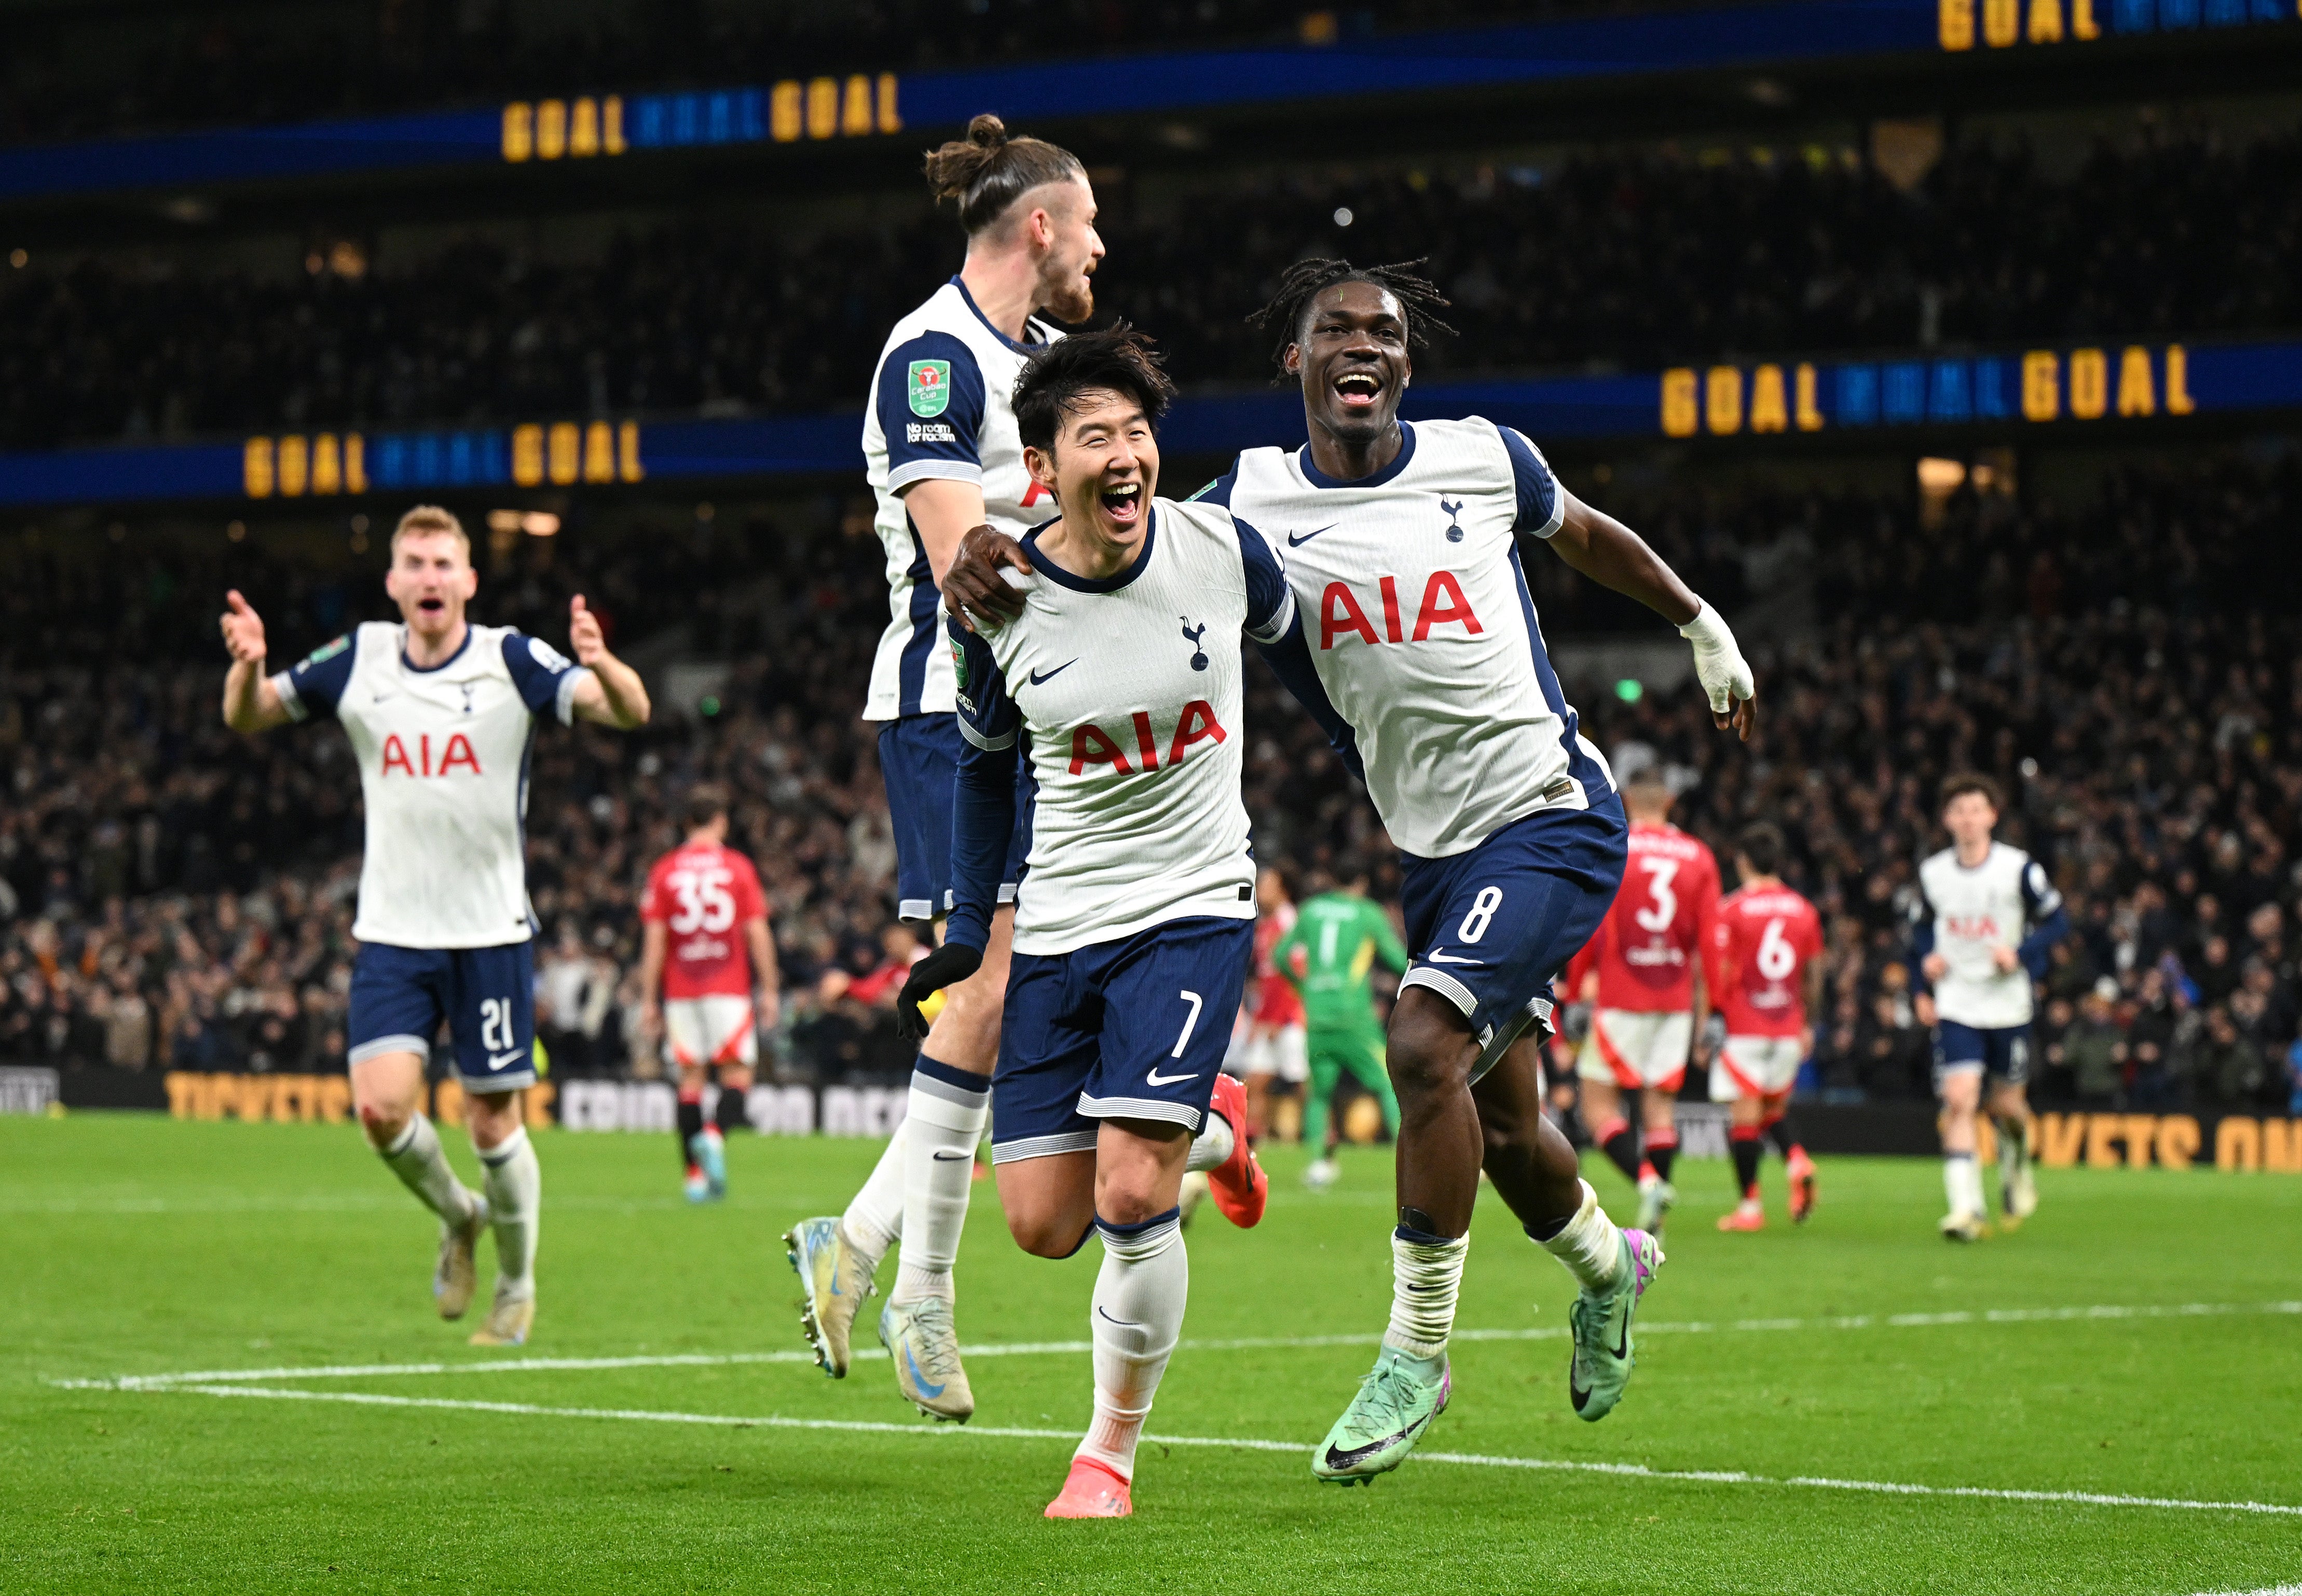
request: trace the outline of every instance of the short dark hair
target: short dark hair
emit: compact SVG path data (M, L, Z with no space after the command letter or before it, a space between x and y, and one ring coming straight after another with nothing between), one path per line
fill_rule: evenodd
M1785 848L1785 839L1780 828L1771 822L1761 820L1746 825L1737 835L1735 851L1760 875L1772 876L1779 874Z
M1079 157L1058 146L1030 137L1010 137L998 115L984 113L970 119L964 139L948 141L927 154L924 171L938 201L947 198L956 201L962 224L970 237L996 224L1024 193L1047 183L1086 174Z
M725 787L714 782L701 782L692 787L687 794L685 806L686 822L690 828L701 828L727 815L729 808L728 794Z
M1155 431L1176 392L1152 338L1122 321L1107 330L1063 338L1026 365L1012 389L1012 407L1021 441L1028 447L1051 449L1064 417L1076 411L1081 396L1091 391L1113 391L1135 399Z
M1452 333L1455 330L1434 314L1451 304L1433 283L1414 271L1427 263L1422 259L1358 268L1348 260L1315 257L1297 262L1284 273L1273 298L1247 318L1250 325L1276 336L1272 356L1279 382L1292 380L1284 365L1287 349L1300 341L1304 320L1318 295L1330 288L1350 282L1365 282L1386 291L1399 300L1405 318L1407 344L1412 349L1424 346L1428 330Z
M1996 811L2004 808L2003 792L1998 783L1987 775L1974 771L1953 773L1944 780L1940 788L1940 804L1945 809L1954 799L1970 793L1979 794Z

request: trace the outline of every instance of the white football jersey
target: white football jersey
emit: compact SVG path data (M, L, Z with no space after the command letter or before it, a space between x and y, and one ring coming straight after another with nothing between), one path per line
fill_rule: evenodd
M961 731L976 748L996 752L1026 743L1037 785L1028 868L1017 891L1014 949L1028 954L1059 954L1188 916L1253 919L1255 869L1242 787L1242 633L1275 641L1293 617L1281 563L1258 533L1220 507L1154 500L1143 552L1125 573L1097 582L1065 572L1037 550L1037 532L1023 540L1037 567L1021 616L987 637L952 626Z
M1592 785L1613 785L1601 754L1582 736L1549 659L1515 540L1520 531L1547 539L1559 528L1565 501L1542 455L1519 434L1481 418L1401 424L1402 449L1389 466L1351 483L1326 477L1302 449L1252 449L1197 499L1226 505L1281 546L1309 656L1333 711L1351 729L1370 795L1394 843L1409 854L1432 859L1466 853L1503 827L1542 807L1587 808Z
M1062 336L1056 329L1035 319L1027 323L1026 342L1012 341L986 320L956 275L894 327L880 355L862 436L868 476L877 501L876 527L886 550L891 618L876 653L864 719L883 720L954 709L950 661L941 642L944 612L925 549L899 494L921 479L946 479L980 485L988 525L1015 538L1053 511L1052 500L1029 478L1012 408L1012 389L1033 352Z
M365 838L354 936L361 941L417 949L471 948L526 941L535 929L525 876L524 828L529 752L536 715L550 710L568 723L576 685L591 675L542 642L509 628L471 626L459 652L438 667L421 670L406 661L404 625L367 622L271 680L293 720L332 713L347 732L361 772Z
M2063 901L2041 866L2022 850L1995 841L1982 862L1970 869L1960 865L1954 847L1927 857L1920 868L1920 899L1913 912L1933 929L1933 949L1947 961L1948 970L1932 987L1939 1016L1957 1023L1982 1029L2018 1028L2033 1018L2033 975L2025 967L1999 972L1990 951L1995 946L2020 947L2030 931L2060 911Z

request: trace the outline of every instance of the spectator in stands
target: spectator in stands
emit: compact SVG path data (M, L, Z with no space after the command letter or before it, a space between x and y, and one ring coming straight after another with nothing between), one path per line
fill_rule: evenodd
M2122 1104L2129 1050L2126 1035L2117 1022L2118 982L2106 975L2079 1002L2075 1018L2046 1052L2048 1065L2064 1075L2063 1089L2079 1105L2107 1109Z
M1111 247L1097 296L1157 333L1185 385L1260 381L1267 354L1241 320L1290 262L1311 254L1429 260L1463 335L1417 353L1418 377L1604 364L1637 370L1776 350L1917 349L2106 335L2127 340L2288 328L2302 321L2302 236L2287 223L2302 176L2302 133L2291 128L2243 137L2141 120L2067 175L2047 172L2023 143L1979 135L1954 146L1907 192L1846 150L1742 154L1612 147L1543 167L1470 155L1447 170L1259 171L1202 179L1186 193L1137 198L1113 186L1097 223ZM680 222L619 236L592 256L540 256L475 237L413 259L311 256L300 277L213 268L160 273L46 255L0 281L0 448L206 433L407 426L537 416L819 409L851 401L857 357L909 307L917 281L957 265L923 193L879 202L881 226L795 231L788 216ZM1759 592L1779 568L1787 618L1831 614L1832 578L1806 552L1829 544L1795 513L1743 529L1737 582ZM1992 617L2066 606L2077 584L2061 550L2007 545L1977 560ZM2206 697L2220 747L2245 735L2267 712L2251 680Z

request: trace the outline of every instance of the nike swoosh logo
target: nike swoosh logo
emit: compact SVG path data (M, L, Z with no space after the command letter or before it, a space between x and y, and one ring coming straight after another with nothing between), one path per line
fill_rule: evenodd
M1195 1079L1198 1072L1180 1073L1163 1076L1155 1070L1147 1073L1145 1079L1147 1085L1164 1086Z
M1475 966L1483 964L1483 961L1473 958L1451 957L1446 954L1439 948L1435 948L1425 955L1426 962L1436 964L1450 964L1466 966Z
M966 1160L971 1162L971 1156L966 1154L937 1150L931 1154L932 1160L940 1162Z
M1617 1346L1613 1354L1617 1359L1628 1357L1628 1327L1630 1321L1630 1315L1626 1312L1625 1315Z
M1334 529L1339 524L1332 524L1306 533L1298 534L1292 533L1287 533L1287 542L1290 548L1298 547L1327 531Z
M487 1061L487 1068L492 1071L522 1058L525 1050L516 1050L511 1052L500 1054L489 1054Z
M929 1399L939 1398L947 1387L944 1384L928 1384L917 1364L910 1346L907 1341L904 1347L904 1357L915 1388Z
M1029 673L1029 681L1033 686L1043 685L1079 661L1075 656L1075 659L1042 674L1035 668Z

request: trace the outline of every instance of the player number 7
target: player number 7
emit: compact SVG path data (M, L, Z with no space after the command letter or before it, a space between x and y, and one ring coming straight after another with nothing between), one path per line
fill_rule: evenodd
M1202 1011L1203 1000L1200 995L1188 990L1180 990L1180 996L1191 1006L1170 1057L1175 1059L1181 1058Z

